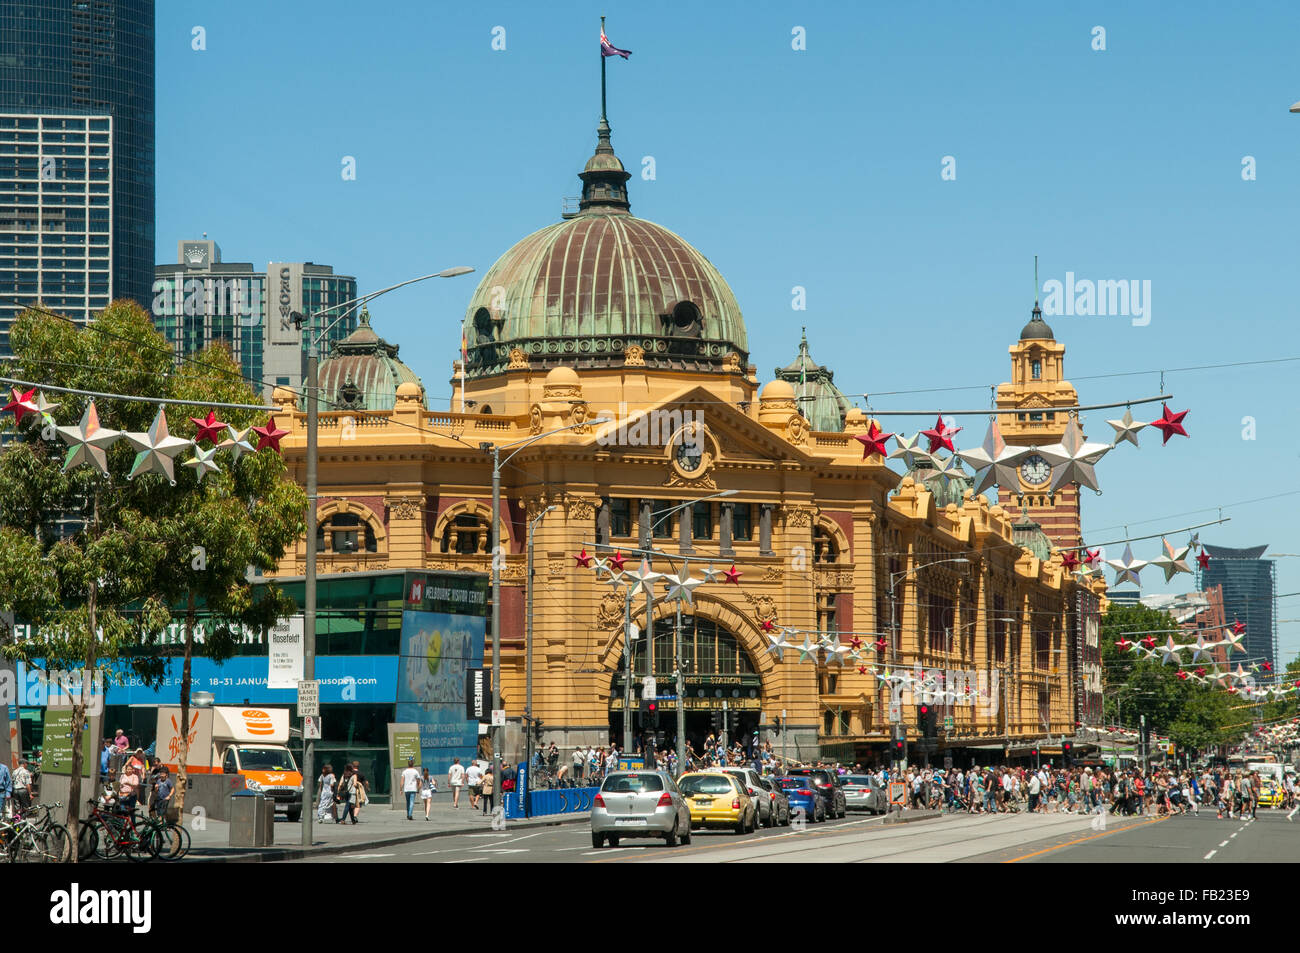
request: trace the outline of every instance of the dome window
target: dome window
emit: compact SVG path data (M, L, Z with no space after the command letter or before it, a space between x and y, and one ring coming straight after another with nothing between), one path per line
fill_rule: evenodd
M487 308L479 308L474 315L475 343L479 345L493 343L493 332L491 316Z
M670 320L670 333L674 336L694 337L699 338L702 334L702 318L696 305L689 301L682 301L673 308Z

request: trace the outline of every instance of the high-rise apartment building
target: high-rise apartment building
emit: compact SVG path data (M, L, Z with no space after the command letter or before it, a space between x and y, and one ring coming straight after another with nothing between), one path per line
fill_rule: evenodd
M1203 548L1210 558L1208 566L1198 571L1199 587L1203 590L1215 585L1222 585L1224 618L1228 621L1240 621L1246 625L1244 645L1249 662L1268 662L1275 665L1277 660L1276 640L1275 567L1274 560L1262 558L1268 544L1242 549L1207 544Z
M8 326L25 307L37 303L83 322L114 298L132 298L147 308L154 260L155 147L154 142L154 5L152 0L3 0L0 13L0 353L8 349Z

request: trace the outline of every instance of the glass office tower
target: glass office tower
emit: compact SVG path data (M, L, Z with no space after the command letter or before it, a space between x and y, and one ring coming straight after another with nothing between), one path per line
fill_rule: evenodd
M1276 637L1275 562L1262 556L1268 544L1246 548L1233 548L1205 543L1204 550L1211 557L1208 566L1198 572L1199 589L1204 590L1215 585L1222 585L1225 621L1240 621L1246 625L1244 642L1245 656L1234 653L1228 661L1246 661L1247 665L1266 661L1275 666L1277 662Z
M148 309L154 264L155 139L154 3L150 0L4 0L0 5L0 299L0 350L8 350L8 326L24 307L37 301L72 318L84 321L113 298L130 297Z

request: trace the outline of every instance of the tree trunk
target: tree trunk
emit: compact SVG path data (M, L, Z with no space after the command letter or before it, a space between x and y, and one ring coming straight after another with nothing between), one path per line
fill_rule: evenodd
M191 588L188 596L182 674L180 689L180 744L176 784L174 798L178 817L183 816L188 782L188 746L193 640L193 635L196 613L195 595Z
M96 581L92 578L89 584L87 598L88 637L80 698L79 703L73 705L71 732L72 753L71 758L67 823L71 843L70 862L78 862L79 846L79 821L82 790L81 781L83 760L82 751L83 726L87 708L87 697L92 681L91 674L97 666Z

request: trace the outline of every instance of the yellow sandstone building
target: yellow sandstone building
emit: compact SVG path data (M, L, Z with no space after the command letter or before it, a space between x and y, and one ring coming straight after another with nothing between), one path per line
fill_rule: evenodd
M906 731L912 760L951 753L994 760L1073 733L1084 712L1080 619L1103 586L1070 575L1051 545L1078 545L1078 500L1074 488L1054 500L1030 483L1002 490L999 505L971 493L969 483L915 470L901 477L855 439L873 424L835 388L831 372L813 361L805 338L794 362L760 386L739 305L723 277L702 254L670 230L631 215L624 170L602 118L577 211L514 244L483 277L465 312L466 365L453 367L451 410L429 410L419 381L371 326L369 314L322 366L319 459L320 574L401 569L489 572L495 537L502 547L502 689L509 755L523 751L527 606L532 601L532 709L544 743L605 745L623 737L625 589L579 557L584 554L634 570L647 549L658 572L709 578L681 607L685 698L662 702L664 745L672 744L675 705L685 702L687 735L696 749L723 716L730 738L758 735L792 757L874 762L886 758L893 731ZM1013 381L998 390L999 408L1024 411L1003 421L1008 443L1055 442L1075 394L1063 377L1063 349L1037 314L1012 349ZM643 633L634 652L635 683L651 666L662 694L672 690L678 603L660 599L648 627L644 593L631 600L631 617ZM285 457L299 482L305 481L305 415L288 391L276 391ZM491 527L491 458L484 445L510 446L534 438L502 467L502 522ZM280 568L285 577L305 572L305 540Z

